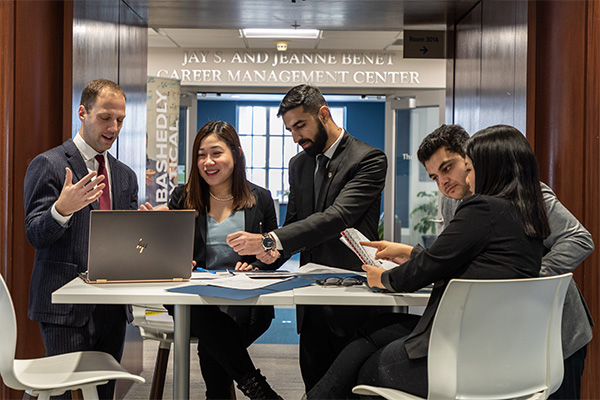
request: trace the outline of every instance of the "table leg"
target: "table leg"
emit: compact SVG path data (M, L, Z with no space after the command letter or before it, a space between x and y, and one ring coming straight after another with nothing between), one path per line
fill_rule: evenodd
M173 388L173 399L189 399L190 371L190 309L191 305L175 305L174 310L174 365Z
M408 306L393 306L393 312L396 313L402 313L406 314L410 311L409 310Z

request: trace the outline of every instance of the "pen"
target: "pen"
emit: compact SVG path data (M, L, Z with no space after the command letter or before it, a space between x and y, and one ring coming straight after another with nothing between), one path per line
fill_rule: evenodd
M261 220L259 223L260 234L263 234L263 225Z
M204 268L197 268L197 271L202 272L206 272L214 274L216 274L216 271L210 270L208 270Z

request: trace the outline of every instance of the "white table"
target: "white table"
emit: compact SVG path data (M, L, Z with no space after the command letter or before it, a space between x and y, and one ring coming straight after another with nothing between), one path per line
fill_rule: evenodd
M190 339L190 305L273 305L278 306L289 305L356 305L387 306L425 306L430 294L422 293L391 294L371 292L366 286L334 287L310 286L263 295L243 300L232 300L181 293L168 292L167 289L199 284L195 281L176 283L131 283L87 284L78 277L52 293L52 303L83 304L174 304L174 378L173 387L175 399L189 399Z

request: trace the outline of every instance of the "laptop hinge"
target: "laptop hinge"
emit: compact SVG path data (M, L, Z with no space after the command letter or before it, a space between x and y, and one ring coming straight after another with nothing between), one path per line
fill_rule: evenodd
M173 278L172 281L177 282L182 282L185 280L182 278Z
M109 281L106 279L98 279L94 282L99 283L106 283Z

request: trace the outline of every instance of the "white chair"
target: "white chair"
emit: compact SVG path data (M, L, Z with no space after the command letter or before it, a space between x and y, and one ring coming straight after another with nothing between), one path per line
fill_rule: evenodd
M74 352L55 356L26 360L14 360L17 337L16 317L12 300L4 280L0 275L0 339L0 373L5 385L16 390L25 390L29 395L43 400L68 391L81 390L84 399L99 399L96 386L104 384L113 379L125 379L145 383L142 377L127 372L110 354L93 351Z
M428 352L428 399L442 400L449 399L487 399L492 400L520 398L533 399L545 399L560 387L563 377L563 359L561 341L561 329L562 313L565 295L572 273L558 276L512 280L471 280L455 279L450 282L442 298L433 323ZM353 388L353 394L379 396L389 399L422 399L416 396L393 389L362 385Z

